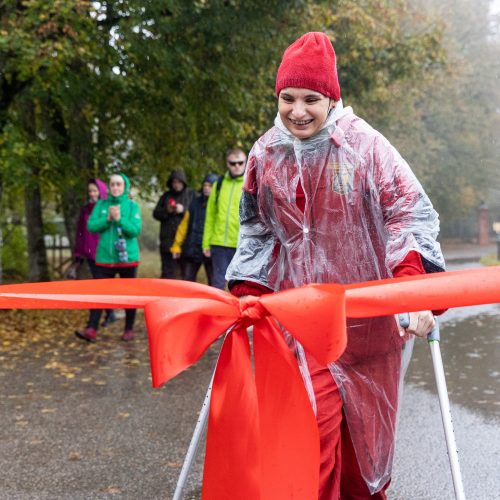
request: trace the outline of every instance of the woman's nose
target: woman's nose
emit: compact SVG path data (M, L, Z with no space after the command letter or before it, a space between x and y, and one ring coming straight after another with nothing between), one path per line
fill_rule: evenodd
M306 112L304 103L300 101L295 101L293 105L292 111L295 118L300 118L304 116Z

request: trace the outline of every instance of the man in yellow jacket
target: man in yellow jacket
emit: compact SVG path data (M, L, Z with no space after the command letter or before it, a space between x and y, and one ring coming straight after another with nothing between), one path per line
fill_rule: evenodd
M223 290L225 286L225 276L226 270L235 253L238 241L239 225L239 205L242 193L243 177L246 165L246 154L240 149L231 149L226 156L227 171L212 189L208 202L206 214L202 246L204 255L212 258L212 286Z

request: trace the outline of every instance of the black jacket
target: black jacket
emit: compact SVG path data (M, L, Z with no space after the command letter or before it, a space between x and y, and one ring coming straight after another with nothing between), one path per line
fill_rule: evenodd
M194 197L189 207L189 220L186 238L182 246L182 256L196 262L203 262L204 258L202 248L203 233L205 220L208 197L207 197L202 194Z
M194 194L193 190L187 187L187 183L184 171L180 170L172 172L167 183L168 189L160 198L153 212L153 217L161 223L160 228L160 251L166 253L170 252L170 247L172 246L177 228L184 214L184 213L177 214L170 209L168 203L172 199L177 203L183 204L185 210L187 210L193 198ZM172 190L172 182L175 178L182 181L184 185L184 189L180 192Z

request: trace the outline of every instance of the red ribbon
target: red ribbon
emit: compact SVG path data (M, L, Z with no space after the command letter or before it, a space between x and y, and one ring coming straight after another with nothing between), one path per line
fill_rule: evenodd
M319 463L319 438L314 415L294 356L288 347L278 323L291 333L320 363L326 364L340 357L346 345L345 318L380 316L397 313L500 302L500 267L493 267L348 285L310 285L257 298L237 299L226 293L200 284L178 281L143 279L98 280L10 285L0 286L0 308L74 308L109 307L144 308L149 337L153 384L156 388L196 362L215 339L229 329L219 357L212 390L202 497L217 500L238 497L244 500L309 499L317 499ZM252 369L246 328L252 324L255 374Z

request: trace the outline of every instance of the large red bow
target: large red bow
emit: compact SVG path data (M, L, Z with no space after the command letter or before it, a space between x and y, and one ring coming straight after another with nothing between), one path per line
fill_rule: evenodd
M149 336L153 385L157 387L197 361L212 342L229 329L219 358L212 391L203 491L204 498L220 500L237 496L242 499L317 499L319 460L319 440L314 416L294 357L288 347L278 322L324 365L341 356L346 344L345 317L367 317L406 312L500 302L500 267L494 267L349 285L311 285L266 296L239 300L224 292L198 284L177 281L144 279L87 281L10 285L0 287L0 308L39 308L144 307ZM254 326L253 334L255 377L252 370L246 327Z

